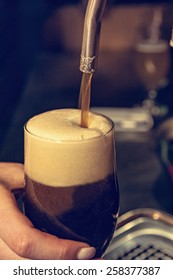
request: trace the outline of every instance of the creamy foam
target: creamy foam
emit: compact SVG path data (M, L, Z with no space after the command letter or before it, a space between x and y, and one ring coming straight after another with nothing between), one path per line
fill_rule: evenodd
M89 128L84 128L80 127L80 119L81 111L73 109L62 109L49 111L31 118L26 125L25 136L25 172L31 179L44 184L52 186L68 186L77 185L95 182L103 179L110 174L112 174L114 169L114 152L113 131L109 132L112 127L112 122L104 116L92 113L90 113L89 122Z

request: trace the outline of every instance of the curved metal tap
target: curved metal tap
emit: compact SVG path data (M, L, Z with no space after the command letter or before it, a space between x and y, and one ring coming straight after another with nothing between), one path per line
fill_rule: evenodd
M97 66L98 56L99 43L100 35L101 22L106 3L106 0L89 0L88 3L85 16L84 27L83 36L82 47L80 65L80 71L84 72L85 73L91 73L95 71Z

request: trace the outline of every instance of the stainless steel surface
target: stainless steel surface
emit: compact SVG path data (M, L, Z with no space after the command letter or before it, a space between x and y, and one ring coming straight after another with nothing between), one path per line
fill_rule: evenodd
M150 130L153 126L153 119L151 115L150 115L148 111L141 108L125 108L105 107L92 107L91 110L97 113L103 114L109 117L114 121L115 125L116 132L145 132Z
M159 260L168 259L173 259L173 218L172 216L153 209L138 209L129 212L123 215L119 219L118 226L113 239L111 243L104 256L104 259L125 259L134 260L143 259L141 260L150 259L155 259Z
M80 71L87 73L90 73L95 71L97 66L98 54L99 44L100 34L101 22L104 10L106 4L106 0L89 0L87 6L84 24L83 38L81 54L80 69Z

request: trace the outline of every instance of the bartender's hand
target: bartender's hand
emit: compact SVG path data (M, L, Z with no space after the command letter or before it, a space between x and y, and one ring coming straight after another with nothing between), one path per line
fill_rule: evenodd
M12 192L20 188L24 188L24 172L22 164L12 163L0 163L0 259L12 260L31 259L89 259L93 257L95 253L95 249L87 244L80 242L60 239L52 235L45 233L34 228L31 222L19 209L14 196Z

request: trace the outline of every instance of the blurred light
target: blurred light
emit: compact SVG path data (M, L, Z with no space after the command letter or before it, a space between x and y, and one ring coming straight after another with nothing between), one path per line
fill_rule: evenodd
M173 47L173 26L172 28L172 36L170 42L170 46Z

